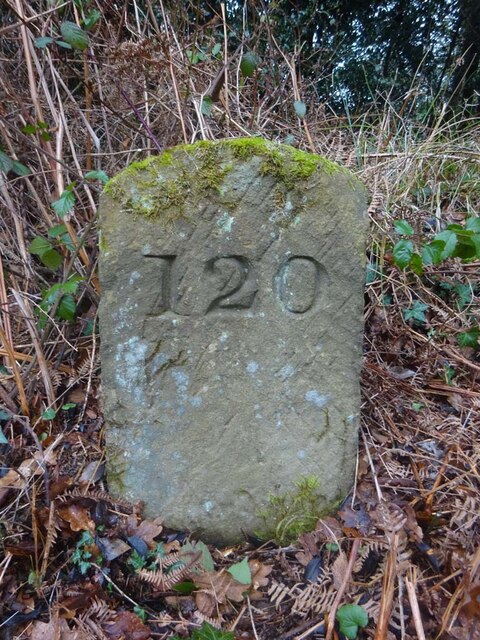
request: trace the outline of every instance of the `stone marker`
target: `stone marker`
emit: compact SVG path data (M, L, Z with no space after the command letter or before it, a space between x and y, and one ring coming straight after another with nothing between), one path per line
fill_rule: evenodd
M275 516L268 508L270 496L288 496L306 476L318 483L318 511L334 507L352 486L356 455L362 334L365 229L365 190L349 172L321 157L255 138L183 145L127 168L107 184L101 205L101 350L109 484L112 494L146 502L146 514L161 515L168 526L193 532L207 540L225 544L242 540L242 534L272 530Z

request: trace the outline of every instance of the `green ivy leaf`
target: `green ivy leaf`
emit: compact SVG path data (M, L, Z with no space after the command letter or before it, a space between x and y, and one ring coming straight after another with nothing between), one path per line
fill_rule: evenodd
M305 103L302 101L294 101L294 109L297 115L301 120L305 117L307 110Z
M83 51L87 48L89 44L89 40L88 36L78 25L70 21L66 21L61 24L60 29L61 34L65 41L68 44L75 49Z
M402 235L412 236L414 234L414 230L410 224L405 220L397 220L395 221L394 222L394 227L397 233L401 234Z
M52 408L50 408L48 409L42 413L42 419L46 421L49 421L54 419L56 415L56 411Z
M253 52L247 52L242 58L240 64L240 70L243 77L252 77L258 64L257 58Z
M402 270L406 268L409 264L411 260L414 253L414 245L410 240L406 240L402 239L396 243L393 249L393 253L394 263Z
M36 236L32 241L29 246L29 252L34 255L43 256L47 252L53 249L51 242L47 239L41 236Z
M59 199L53 202L52 203L52 207L59 217L62 218L66 216L72 209L74 205L75 201L75 196L72 190L67 188L61 195Z
M467 331L457 334L457 340L458 344L462 347L468 347L477 348L479 347L480 329L479 327L473 327Z
M428 308L428 305L417 300L416 300L411 307L403 310L403 316L406 321L413 320L414 322L423 323L426 321L425 312Z
M37 48L41 49L45 48L48 44L50 44L54 41L53 38L46 36L42 37L41 37L34 39L34 44Z
M227 570L237 582L242 583L240 584L251 585L252 579L250 568L248 564L248 559L246 556L241 562L233 565Z
M364 608L358 605L351 604L341 605L336 614L336 618L339 623L340 631L350 640L354 640L357 636L359 628L365 628L368 624L369 619L367 613Z
M88 180L98 180L105 184L109 181L109 177L108 176L104 171L100 170L92 170L94 171L90 171L85 174L85 178Z

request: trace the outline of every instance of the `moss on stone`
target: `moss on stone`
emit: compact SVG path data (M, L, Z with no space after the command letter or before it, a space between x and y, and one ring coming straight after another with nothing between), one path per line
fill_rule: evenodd
M295 484L295 488L283 494L269 495L269 506L258 515L264 520L265 530L256 533L262 539L272 539L282 546L287 545L297 540L301 534L315 529L315 525L319 519L334 512L342 502L339 498L326 505L323 497L320 492L321 482L314 474L307 476L302 476Z
M235 160L246 163L253 157L261 157L260 174L273 177L282 185L284 192L297 191L301 184L319 170L330 174L343 169L334 163L322 157L257 137L215 141L201 141L191 145L181 145L160 154L132 164L108 182L104 190L105 194L118 201L127 212L149 218L161 218L167 222L183 217L186 203L190 197L205 197L212 191L220 192L227 175L234 169Z

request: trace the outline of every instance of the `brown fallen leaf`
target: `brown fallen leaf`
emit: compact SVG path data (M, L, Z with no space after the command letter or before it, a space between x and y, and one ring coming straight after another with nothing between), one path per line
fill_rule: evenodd
M150 520L147 519L142 521L130 535L134 535L144 540L150 548L154 548L156 545L154 538L160 535L163 529L161 518L157 517L156 519Z
M91 518L90 519L89 509L76 503L71 504L60 508L58 508L58 514L64 521L68 522L72 531L95 531L95 524Z
M106 634L113 640L147 640L151 635L150 629L134 613L127 611L120 611L114 621L104 623L103 628Z
M268 585L269 581L268 577L272 571L273 567L269 565L266 565L259 561L260 560L249 560L248 564L250 568L252 579L252 588L257 591L260 587L264 587Z

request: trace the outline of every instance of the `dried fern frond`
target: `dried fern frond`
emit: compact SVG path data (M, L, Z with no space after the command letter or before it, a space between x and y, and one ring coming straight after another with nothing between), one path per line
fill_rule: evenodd
M44 547L41 569L40 571L42 576L44 576L47 569L50 552L58 536L60 529L57 517L55 501L52 501L50 505L49 516L47 526L47 534Z
M79 498L88 499L96 501L103 501L115 506L116 507L121 507L125 510L132 512L134 512L138 507L131 502L121 498L117 498L100 489L89 490L85 491L79 488L75 488L66 492L57 498L57 500L64 502L71 498Z

